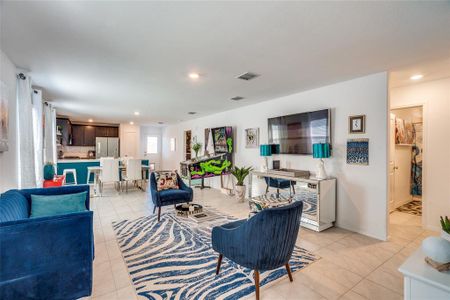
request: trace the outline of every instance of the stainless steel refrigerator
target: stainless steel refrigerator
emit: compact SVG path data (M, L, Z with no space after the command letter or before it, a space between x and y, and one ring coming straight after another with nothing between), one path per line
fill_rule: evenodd
M97 137L96 140L96 157L97 159L103 157L111 157L118 158L119 156L119 138L113 137Z

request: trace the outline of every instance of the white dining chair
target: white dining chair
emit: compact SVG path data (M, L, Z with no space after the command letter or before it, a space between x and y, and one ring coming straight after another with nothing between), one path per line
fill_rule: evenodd
M101 170L99 177L100 193L102 196L103 192L103 187L104 183L114 183L116 190L120 191L120 187L119 164L119 160L117 159L105 158L100 158L100 162Z
M123 179L125 182L126 188L126 192L128 192L128 182L131 181L137 182L138 181L142 181L142 168L141 163L142 165L141 159L136 159L128 158L127 161L125 175L124 174Z

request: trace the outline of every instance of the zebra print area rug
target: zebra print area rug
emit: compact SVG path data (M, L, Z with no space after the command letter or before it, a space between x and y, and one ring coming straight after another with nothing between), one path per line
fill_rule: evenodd
M121 251L139 299L239 299L254 292L253 271L242 267L224 257L219 275L215 276L215 271L218 255L211 247L211 228L237 219L225 215L215 220L198 223L187 218L174 216L174 213L167 213L162 216L159 223L156 216L147 216L132 220L125 220L112 223L114 228ZM296 247L290 262L291 270L295 272L314 262L319 258L304 249ZM262 272L260 276L261 287L287 275L285 267L274 270Z
M422 214L422 201L418 200L413 200L397 208L396 210L401 212L410 214L418 216L421 216Z

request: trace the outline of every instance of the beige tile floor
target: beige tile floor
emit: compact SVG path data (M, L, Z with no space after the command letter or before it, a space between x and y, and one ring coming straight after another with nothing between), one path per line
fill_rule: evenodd
M436 234L422 229L420 223L420 217L398 212L393 212L390 219L391 236L388 242L384 242L339 228L334 228L318 233L301 228L297 244L318 255L322 258L305 269L294 273L294 283L289 282L287 277L262 288L261 299L401 299L403 292L403 279L397 269L408 256L417 248L425 237ZM128 194L123 193L119 195L113 190L105 188L105 195L100 198L92 198L92 208L94 212L94 232L96 256L94 266L93 295L86 299L97 300L104 299L115 300L137 299L129 276L116 241L111 222L151 214L153 206L146 193L136 190L130 190ZM239 202L215 189L194 190L194 202L213 207L225 213L241 218L247 217L249 204ZM162 211L172 210L174 207L167 207ZM254 295L247 298L254 299Z

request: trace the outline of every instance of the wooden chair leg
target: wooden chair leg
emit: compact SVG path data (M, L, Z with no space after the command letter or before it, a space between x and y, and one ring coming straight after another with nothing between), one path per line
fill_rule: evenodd
M161 210L161 206L159 206L158 209L158 223L160 220Z
M156 205L154 205L153 210L153 214L155 214L156 209Z
M217 265L216 270L216 275L218 275L220 270L222 260L223 256L222 254L219 254Z
M259 272L258 270L254 270L254 276L255 286L255 290L256 300L259 300L260 298L260 287L259 276Z
M288 262L285 266L289 277L290 281L293 282L293 279L291 271L289 264Z

